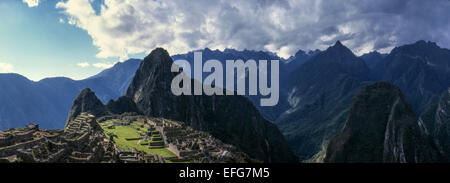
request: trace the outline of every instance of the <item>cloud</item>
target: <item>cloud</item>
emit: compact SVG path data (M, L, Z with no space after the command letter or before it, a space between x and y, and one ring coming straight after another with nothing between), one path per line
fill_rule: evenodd
M22 0L23 3L25 3L30 7L37 7L42 0Z
M92 66L98 68L107 69L112 67L115 65L112 63L96 63L92 64Z
M66 22L63 18L59 18L59 23L64 24Z
M303 0L219 0L215 1L207 0L191 1L187 3L183 0L107 0L98 9L94 9L92 5L93 0L68 0L57 3L56 8L60 9L67 17L68 23L87 31L93 40L93 44L99 48L98 58L116 57L125 58L130 54L148 52L156 47L164 47L172 54L182 53L193 50L208 47L214 49L222 49L227 48L265 50L275 52L284 57L294 54L299 49L324 49L335 41L340 40L358 54L374 50L388 51L398 45L414 42L420 39L435 41L441 46L450 47L450 24L447 19L450 15L450 1L446 0L425 1L405 0L394 1L388 0L348 0L344 2L332 0L311 1Z
M82 63L77 63L76 65L83 68L91 67L91 66L96 68L107 69L112 67L116 63L110 63L100 62L92 64L90 64L87 62L80 62Z
M10 73L14 72L14 68L13 65L12 65L8 63L0 62L0 73Z
M83 62L81 63L77 63L76 65L83 68L88 67L91 65L87 62Z

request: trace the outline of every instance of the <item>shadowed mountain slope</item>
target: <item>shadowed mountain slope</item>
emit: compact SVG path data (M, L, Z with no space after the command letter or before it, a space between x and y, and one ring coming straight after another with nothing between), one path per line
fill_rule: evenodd
M389 163L410 163L433 162L438 160L438 155L425 136L421 131L413 110L406 101L399 88L391 84L382 82L379 82L362 88L355 98L351 107L345 126L341 132L331 140L326 150L325 162L342 162Z

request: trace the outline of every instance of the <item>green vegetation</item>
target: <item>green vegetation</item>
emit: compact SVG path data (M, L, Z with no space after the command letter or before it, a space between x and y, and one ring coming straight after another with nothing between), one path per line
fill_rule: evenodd
M150 139L146 141L134 140L125 140L131 138L137 138L141 137L137 134L140 133L142 134L148 131L146 130L148 129L140 127L145 124L142 122L133 122L128 126L113 126L113 121L118 121L116 120L110 120L100 123L100 124L104 131L105 135L109 138L111 134L118 136L113 138L116 145L121 148L125 150L130 150L134 148L140 151L146 152L148 154L156 154L163 157L168 158L177 157L172 152L162 146L158 147L154 147L150 148L150 146L146 145L141 145L141 144L153 142L162 142L161 140L157 141L153 141ZM110 125L115 127L109 129Z

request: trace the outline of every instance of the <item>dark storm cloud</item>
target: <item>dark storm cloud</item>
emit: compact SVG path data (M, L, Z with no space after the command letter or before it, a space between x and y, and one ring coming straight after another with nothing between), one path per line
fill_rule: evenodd
M151 0L130 0L126 1L116 0L105 1L106 7L98 14L87 14L77 10L89 8L82 3L89 3L89 0L70 0L59 5L68 16L78 20L77 26L88 31L95 41L94 44L100 48L102 56L117 56L123 49L128 53L134 53L148 50L158 46L164 46L172 53L180 53L205 47L222 49L227 48L267 50L276 52L282 56L286 57L293 54L299 49L323 49L340 40L354 51L359 54L375 50L388 51L398 45L414 42L421 39L437 42L441 46L450 48L450 0L432 0L428 1L414 0L313 0L219 0L215 1L211 0L186 1L178 0L157 1Z

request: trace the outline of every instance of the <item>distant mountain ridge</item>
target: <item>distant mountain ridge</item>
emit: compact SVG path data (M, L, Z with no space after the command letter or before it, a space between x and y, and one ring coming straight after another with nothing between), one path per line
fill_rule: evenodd
M88 87L95 91L103 103L107 102L111 99L115 99L124 94L133 76L141 61L138 59L131 59L122 63L118 63L111 68L107 69L96 75L83 80L74 80L64 77L48 78L35 82L28 79L18 74L0 74L0 104L0 131L9 128L23 126L31 122L38 123L44 128L55 129L63 128L69 110L73 100L81 90Z
M445 48L441 48L435 43L429 41L427 42L422 40L415 43L394 48L389 55L388 55L373 68L372 77L377 80L387 81L399 87L405 95L406 98L412 106L415 112L419 114L423 113L429 106L437 102L441 93L449 87L450 83L450 50Z
M105 103L112 99L116 99L125 93L138 67L142 60L138 59L128 59L130 60L118 63L112 67L86 79L80 80L74 80L64 77L46 78L36 82L30 80L18 74L0 74L0 86L6 89L0 91L0 100L6 105L0 106L0 129L22 126L30 122L40 123L43 128L62 128L66 119L65 113L69 111L72 101L83 88L91 88L97 95L100 100ZM246 61L249 59L268 59L266 60L276 59L284 63L283 59L270 52L256 51L247 50L239 51L232 49L226 49L222 52L217 50L214 51L207 48L203 50L204 56L204 60L211 59L217 59L225 61L227 59L242 59ZM175 55L172 57L174 60L182 58L193 62L193 51L185 54ZM282 113L280 112L272 112L271 108L261 109L266 116L274 116L270 119L275 119L276 115L271 113ZM252 101L259 102L259 98L253 96ZM20 101L22 96L24 99ZM11 99L15 99L14 103Z
M258 65L258 60L266 60L270 63L271 60L279 60L279 74L280 98L286 98L288 84L284 82L289 81L289 74L294 70L299 67L308 60L308 59L317 54L320 53L320 50L316 50L307 52L300 50L293 56L286 60L280 57L273 53L265 51L243 50L241 51L233 49L225 49L224 51L216 50L212 50L208 48L200 50L192 51L185 54L181 54L173 55L172 58L174 61L179 60L184 60L188 61L191 65L192 68L194 64L194 52L202 52L202 57L203 63L207 61L212 59L220 61L224 65L226 64L226 60L242 60L245 62L251 59L256 61ZM276 120L282 112L288 108L288 104L283 100L279 102L276 106L266 107L261 107L259 103L261 95L251 96L247 94L246 95L261 112L264 117L270 120ZM267 75L270 75L270 65L268 65L268 70ZM203 80L207 75L208 74L203 74ZM223 83L226 83L226 79L224 75L225 79ZM194 78L198 80L201 78ZM191 76L193 79L193 74ZM248 86L248 82L246 85Z

